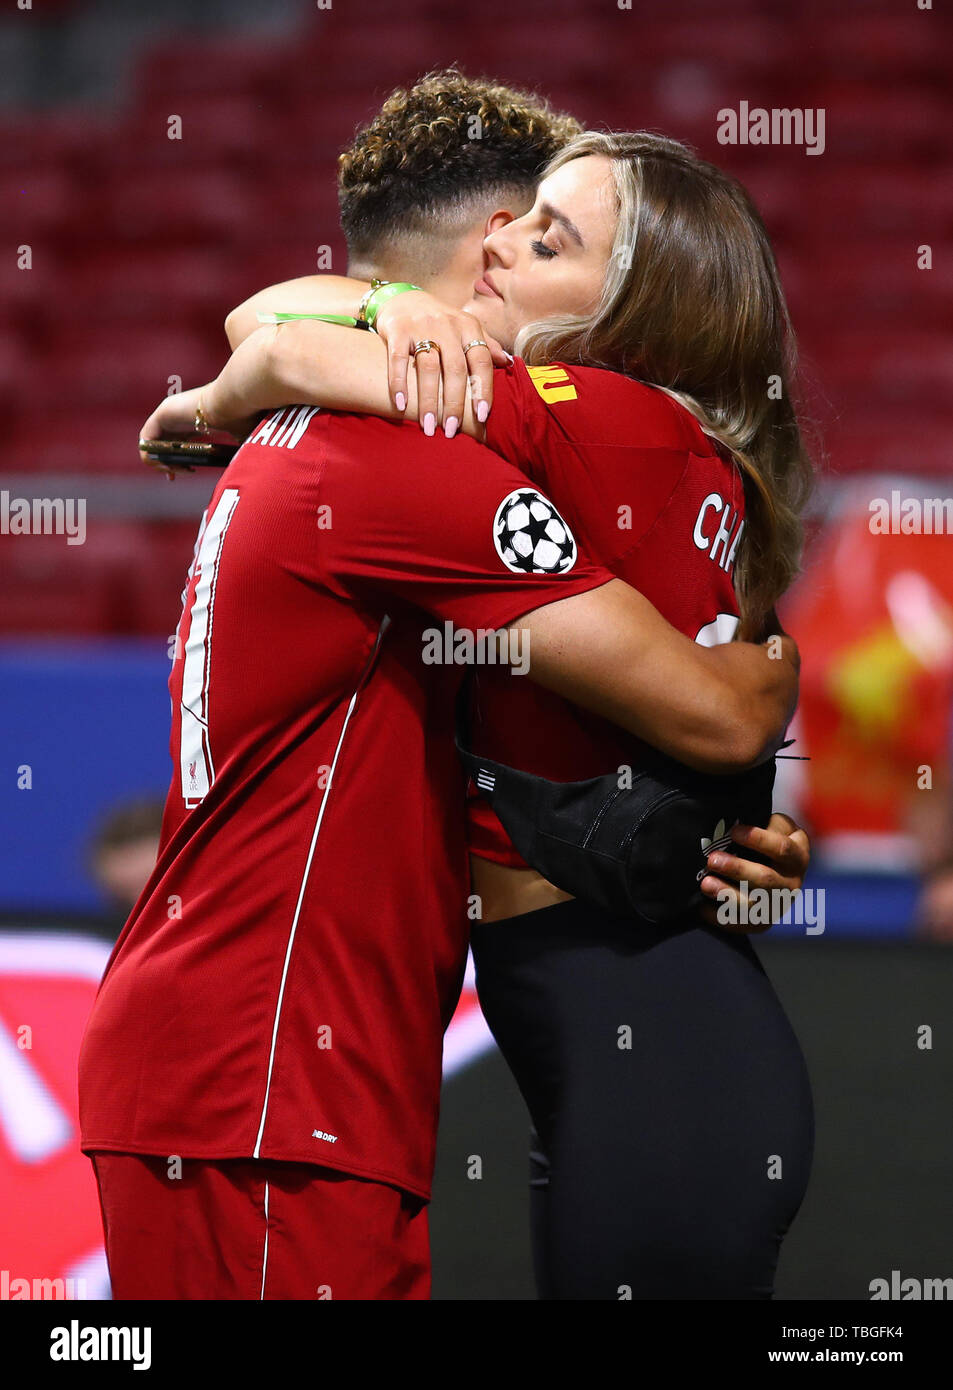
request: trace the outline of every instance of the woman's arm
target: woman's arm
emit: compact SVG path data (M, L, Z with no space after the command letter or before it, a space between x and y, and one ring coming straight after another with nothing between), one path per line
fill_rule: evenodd
M451 308L424 291L407 290L383 302L375 319L375 331L388 350L377 368L388 383L397 419L408 407L429 434L441 422L450 438L460 428L480 438L479 424L486 419L492 404L493 366L506 363L507 355L495 338L487 338L477 318ZM269 287L246 300L226 317L225 330L234 351L260 327L257 313L323 313L356 316L362 296L370 286L365 282L336 276L311 276ZM334 376L340 359L332 358L330 383L323 373L313 381L305 371L297 401L378 414L376 391L365 397L351 394L352 381L341 383L345 393L343 403L318 399L312 392L338 386ZM293 333L281 344L288 354L288 382L299 381L298 349L307 353L308 335L297 333L301 322L318 324L314 319L281 325ZM414 358L413 345L426 340L436 346Z
M271 286L251 296L227 315L224 326L230 347L234 350L261 326L257 318L258 312L320 312L356 317L362 298L370 287L368 282L346 277L322 274L299 278Z
M165 397L140 430L142 438L166 438L193 434L196 406L201 403L209 427L243 439L262 413L290 403L313 404L329 409L377 415L398 421L405 417L392 400L387 381L387 350L378 335L310 319L260 326L242 340L215 379L204 386ZM476 418L469 397L463 425L467 432L481 438L486 431ZM416 408L415 371L407 374L412 406ZM424 427L429 434L435 433L433 421Z
M280 325L259 327L240 343L216 380L203 390L203 404L209 425L235 433L232 424L288 402L319 405L329 409L373 414L397 421L405 416L393 401L387 380L388 355L383 341L374 333L353 330L315 320L297 320ZM463 431L481 439L485 432L464 382L466 404L463 410ZM410 412L418 410L416 374L413 365L406 378ZM427 368L440 373L440 358L436 351L424 355L434 361ZM423 422L426 434L435 434L436 421L433 414ZM456 432L448 419L444 427L449 436Z
M280 325L259 327L241 342L214 381L203 392L204 409L210 427L231 430L231 423L287 403L313 404L336 410L375 414L396 420L403 417L390 398L386 377L386 350L376 335L314 320L299 320Z

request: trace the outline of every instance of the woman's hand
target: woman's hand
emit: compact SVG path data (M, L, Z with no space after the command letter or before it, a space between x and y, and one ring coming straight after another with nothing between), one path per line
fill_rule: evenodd
M493 365L505 365L510 359L498 342L485 334L478 320L473 316L447 307L424 291L405 291L384 302L377 316L374 327L387 348L389 389L396 408L403 413L407 403L408 362L413 358L416 370L419 421L427 434L434 435L437 423L441 423L448 438L454 436L463 418L469 379L472 405L477 421L484 424L492 404ZM413 354L415 343L433 341L434 348Z
M201 402L206 413L206 423L217 433L227 433L240 440L245 438L258 418L257 414L233 420L223 421L208 413L211 404L215 399L215 383L175 393L165 397L140 428L139 440L190 438L202 437L196 435L195 422L197 408ZM179 472L192 470L185 465L171 465L152 458L140 447L140 456L145 463L171 479Z
M194 436L196 411L203 391L207 392L207 386L169 394L160 404L141 427L139 434L140 441ZM144 463L162 473L171 480L181 471L193 471L184 465L171 465L149 457L140 445L140 457Z
M748 896L734 885L746 884L748 888L794 891L800 890L810 862L810 845L807 833L784 813L774 813L767 827L737 827L731 831L734 842L763 854L773 862L765 865L722 852L715 852L707 857L711 871L701 882L701 892L715 901L702 907L702 914L708 923L723 930L743 934L764 932L773 924L774 912L768 922L751 924L743 920ZM717 916L721 905L723 915L736 919L726 923ZM722 907L729 904L732 910L727 914Z

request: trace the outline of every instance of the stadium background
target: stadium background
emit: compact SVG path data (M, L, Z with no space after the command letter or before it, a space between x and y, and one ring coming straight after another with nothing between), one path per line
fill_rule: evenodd
M804 673L797 749L812 761L788 764L778 799L816 834L811 888L826 890L824 934L790 923L757 944L807 1052L816 1092L818 1138L813 1183L781 1264L781 1298L866 1299L870 1280L896 1269L920 1277L951 1275L949 1087L953 914L950 790L953 575L949 536L871 534L870 499L952 494L948 423L953 295L952 20L911 0L830 5L821 0L676 0L664 6L603 0L490 1L461 11L432 0L395 7L372 0L272 0L266 10L238 0L153 0L147 10L110 0L37 0L0 18L0 217L0 398L6 419L0 485L12 497L85 497L87 540L0 534L0 726L3 741L0 852L0 1266L19 1276L84 1275L90 1297L105 1288L92 1177L75 1147L75 1049L95 984L120 920L90 868L91 846L106 814L130 799L164 797L168 776L167 648L210 479L181 477L172 488L138 465L137 428L177 376L185 387L210 379L223 361L225 312L263 284L313 270L321 247L344 269L334 194L335 155L391 88L447 63L542 91L592 126L657 129L686 141L748 183L772 233L801 347L805 401L821 466L805 573L782 612L801 644ZM433 1225L436 1298L532 1298L525 1225L526 1124L518 1095L467 992L450 1037ZM717 111L748 106L825 109L825 148L717 144ZM933 1026L933 1049L917 1048L920 1026ZM467 1178L472 1154L483 1157L483 1178ZM181 116L182 139L168 139L169 116ZM16 1045L25 1022L33 1028L33 1049Z

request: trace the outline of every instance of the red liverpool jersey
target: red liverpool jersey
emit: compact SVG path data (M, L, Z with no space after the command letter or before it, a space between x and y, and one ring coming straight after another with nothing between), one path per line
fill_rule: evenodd
M731 576L744 522L744 488L736 465L720 453L692 415L666 393L612 372L558 363L530 369L519 359L495 373L493 406L487 425L487 443L533 478L571 526L587 553L646 596L676 629L707 646L729 640L737 627L738 606ZM474 686L472 747L497 760L557 781L570 781L604 774L636 762L640 745L608 723L503 668L479 669ZM488 803L470 786L468 804L468 836L471 853L514 867L526 867Z
M421 659L442 627L494 629L537 607L609 581L609 573L588 564L564 529L533 574L514 571L494 538L497 515L518 494L539 496L513 466L469 440L425 439L416 426L287 406L260 424L224 473L206 511L186 591L171 676L173 773L156 866L110 958L84 1037L80 1061L82 1149L212 1158L250 1157L316 1162L429 1196L439 1095L442 1034L459 995L467 944L467 878L463 781L452 739L452 699L464 668Z

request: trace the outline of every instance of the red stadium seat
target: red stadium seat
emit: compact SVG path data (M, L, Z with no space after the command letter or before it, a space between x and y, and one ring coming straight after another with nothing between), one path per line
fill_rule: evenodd
M116 240L193 243L203 241L220 246L239 239L254 210L254 195L249 181L223 169L196 169L184 165L124 172L119 169L109 177L102 192L102 215Z
M833 474L878 472L900 475L924 475L943 479L948 485L949 473L950 432L948 422L937 415L923 415L918 411L904 416L895 409L872 413L868 418L837 421L823 433L827 467Z
M167 94L148 108L141 103L127 118L120 137L111 151L111 162L115 170L135 172L146 164L160 168L188 169L214 178L224 166L232 173L257 172L267 160L274 141L273 130L280 108L272 102L264 104L254 101L249 92L191 93L172 98ZM169 138L170 118L173 114L181 120L181 138Z
M128 632L130 611L124 590L122 570L100 553L102 526L95 528L87 522L85 544L69 545L65 535L11 536L0 550L0 582L7 601L3 605L2 629L6 634L38 631L53 634ZM126 564L134 571L136 562L135 540L126 546ZM138 526L131 526L132 536L138 535Z
M208 247L156 247L134 243L118 251L114 249L91 249L88 255L77 257L69 276L69 303L77 321L136 321L140 327L149 323L165 330L173 326L193 324L208 333L224 319L223 305L228 305L235 278L235 263L239 253L228 256Z
M158 395L137 409L125 407L91 409L79 407L71 411L58 408L16 419L8 436L3 458L3 469L18 472L78 473L127 472L143 467L137 451L138 430L162 397Z
M36 378L24 383L22 409L37 411L38 433L42 436L45 411L53 401L60 408L76 410L126 409L145 416L171 388L182 389L206 383L219 372L226 349L214 355L182 333L144 334L139 327L123 334L116 325L75 335L71 340L57 345L37 360Z
M949 72L949 47L953 34L948 15L937 11L905 14L892 7L893 13L833 14L828 5L823 23L804 26L805 57L814 65L828 64L844 75L863 75L878 80L886 69L892 74L901 71L911 77L915 75L947 77Z
M187 520L149 523L143 526L140 542L141 563L133 584L134 630L142 634L169 637L174 634L181 611L181 596L192 560L199 520L198 516Z
M953 306L953 264L948 253L950 240L933 246L934 266L929 270L917 268L917 238L846 238L840 245L814 238L800 241L779 257L782 274L793 312L804 323L830 323L832 318L843 324L881 325L881 337L895 326L903 331L911 325L939 329L949 323Z
M830 379L836 382L842 395L861 412L888 407L922 407L929 411L949 397L949 382L953 379L953 343L947 333L933 333L911 329L876 335L860 330L848 328L828 335L825 347Z
M857 164L849 168L827 167L824 160L819 160L796 187L785 177L791 213L805 233L821 231L831 224L846 226L854 237L865 238L870 234L895 235L902 233L915 239L914 244L953 232L953 179L926 179L918 166L905 163L889 164L879 160ZM783 197L782 189L777 189L777 198Z
M889 160L924 159L946 154L949 140L949 102L945 95L927 91L913 83L904 85L901 70L887 87L880 81L846 82L838 76L814 88L812 105L827 109L826 155L830 162L848 160L854 163Z
M25 345L22 336L10 327L2 327L0 331L0 408L9 413L16 400L16 380L19 375L24 356Z
M0 168L19 168L24 167L48 169L56 167L76 172L82 168L115 138L115 123L109 114L92 110L87 105L75 109L67 105L40 114L35 110L23 113L4 114L0 119Z
M176 100L188 97L204 98L211 94L243 93L253 103L279 95L289 68L294 68L300 45L294 40L236 33L230 36L220 34L204 45L205 61L183 61L183 46L194 43L193 36L176 34L163 41L152 43L142 54L137 64L132 85L137 100L145 106L177 112Z
M193 553L198 517L182 521L130 522L94 519L87 510L84 544L69 545L65 535L9 536L0 550L0 583L6 599L0 619L0 631L6 635L38 631L76 635L135 633L166 638L174 633L181 609L181 597Z
M52 166L35 165L31 167L9 168L0 172L0 206L4 208L3 222L18 242L34 242L70 225L76 218L76 187L68 171Z

